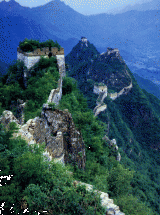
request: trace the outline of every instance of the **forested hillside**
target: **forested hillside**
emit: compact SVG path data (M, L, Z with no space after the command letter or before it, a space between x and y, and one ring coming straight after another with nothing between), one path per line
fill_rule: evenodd
M75 179L84 182L94 185L96 189L107 193L126 215L158 215L160 211L159 205L160 201L159 197L160 189L159 185L160 175L159 167L160 163L159 146L160 122L159 115L160 105L160 101L156 98L139 88L132 74L124 64L118 64L118 59L115 68L110 65L110 73L114 73L114 69L117 67L123 80L122 85L128 85L132 79L133 87L129 93L118 98L114 101L108 97L104 100L107 105L107 110L95 117L93 113L93 108L96 104L97 95L93 94L94 79L87 80L88 65L97 59L99 54L93 44L88 43L88 47L78 44L78 55L74 47L74 55L70 54L66 59L69 75L63 79L62 98L57 106L52 104L54 108L61 110L67 109L72 114L73 120L76 126L82 134L85 144L86 162L84 170L79 169L76 162L63 166L56 164L52 161L44 161L42 154L45 144L39 147L35 146L28 146L26 142L20 138L15 139L11 136L15 130L15 124L11 123L9 128L5 129L1 124L0 131L0 176L12 175L10 182L6 178L2 180L0 188L0 202L5 202L4 207L4 214L8 214L11 207L15 214L23 214L23 209L27 207L31 214L36 214L38 210L42 214L46 214L45 211L49 214L66 214L70 215L75 214L94 214L98 215L105 214L105 210L101 206L99 197L87 191L82 187L73 188L72 184ZM47 101L51 89L56 88L59 75L55 58L51 57L50 59L46 59L42 58L29 72L28 78L24 81L24 70L26 71L23 62L17 61L9 67L7 74L1 78L0 87L1 113L5 110L11 110L16 115L16 107L17 99L21 99L28 104L25 109L25 121L40 115L43 103ZM114 146L110 146L104 136L108 137L108 139L116 139L119 148L117 152ZM121 154L121 160L117 162L117 153ZM111 82L116 87L109 90L120 89L118 84L115 85ZM101 73L97 73L97 81L101 75ZM74 174L69 175L66 170L70 171ZM76 76L77 81L73 78L68 76ZM127 80L125 80L125 74L127 74ZM82 81L84 84L87 88L83 87Z
M131 90L127 95L122 95L114 101L107 97L104 101L107 105L107 110L99 114L98 119L106 124L106 134L111 139L115 138L119 147L119 150L122 157L120 164L134 172L133 177L130 182L131 188L131 193L139 198L143 202L151 208L154 214L159 214L160 210L159 206L160 201L159 196L160 189L159 185L160 175L160 171L159 167L160 163L160 156L159 152L160 146L159 137L160 131L160 119L159 115L160 105L160 101L154 96L141 89L130 71L126 65L126 70L132 79L133 88ZM94 72L91 68L91 62L96 65L98 61L97 57L89 58L86 54L86 61L82 64L77 57L75 61L75 57L74 50L76 49L76 46L66 58L66 62L69 66L68 74L77 79L78 87L84 94L90 109L93 109L96 105L97 95L93 94L93 89L95 81L93 77L95 77ZM105 74L108 75L108 72L115 74L114 67L104 66L103 69L103 73L100 72L102 63L100 64L96 74L97 80L105 81ZM110 192L111 196L117 199L117 204L120 205L125 201L113 192ZM118 72L121 73L124 68L119 65ZM108 84L108 91L112 90L111 86ZM73 58L75 64L71 63ZM82 58L85 58L84 54ZM91 70L91 73L87 72Z

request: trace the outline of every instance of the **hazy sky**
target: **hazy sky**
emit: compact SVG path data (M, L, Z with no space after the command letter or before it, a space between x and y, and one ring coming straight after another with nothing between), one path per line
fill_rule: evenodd
M137 3L142 3L152 1L150 0L61 0L78 12L84 14L91 14L102 13L115 9L124 8L125 6L139 4ZM15 0L23 6L34 7L38 6L43 5L51 1L52 0ZM5 0L8 1L10 0ZM3 0L0 0L1 1Z

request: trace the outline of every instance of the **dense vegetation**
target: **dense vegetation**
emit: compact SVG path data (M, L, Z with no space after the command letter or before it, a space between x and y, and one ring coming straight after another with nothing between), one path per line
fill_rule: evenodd
M136 73L133 74L138 84L141 88L146 90L147 92L152 94L158 98L159 100L160 98L160 86L147 79L145 79L141 77Z
M25 120L35 117L38 113L39 115L41 111L42 104L46 102L49 94L52 89L57 87L59 77L59 73L58 71L56 58L52 57L48 59L46 58L41 58L39 62L36 64L28 72L23 62L19 61L13 62L10 66L6 75L1 78L0 87L1 114L4 109L10 110L11 109L16 116L17 99L20 99L24 101L28 101L25 110ZM25 79L24 75L24 70L28 75Z
M7 215L12 213L17 214L21 214L25 213L25 206L27 206L29 214L37 214L37 211L44 215L46 211L51 215L54 214L56 215L63 214L71 215L76 214L84 214L88 215L93 214L99 215L104 214L104 210L100 204L100 197L93 192L89 193L83 186L77 186L76 188L72 185L73 181L72 176L67 173L67 168L62 166L61 164L46 161L42 154L44 150L45 146L44 144L37 146L38 145L28 146L26 142L20 138L14 139L11 134L15 131L15 124L11 122L9 131L5 131L4 129L0 124L0 176L3 176L0 188L0 202L4 203L3 214ZM10 176L10 180L5 176Z
M101 140L107 132L107 126L105 122L100 121L94 117L93 112L87 108L86 99L83 98L82 94L75 90L71 93L65 94L61 99L59 108L64 109L68 109L72 113L73 119L79 129L82 133L84 140L86 148L86 168L84 172L75 167L77 166L72 167L70 166L71 169L74 173L74 178L81 181L95 185L97 189L108 193L120 207L123 212L127 215L138 214L154 214L140 199L138 195L135 195L134 190L132 185L135 178L135 173L134 168L130 168L130 163L133 164L133 162L128 159L128 163L123 162L123 164L118 162L116 159L117 153L112 147L110 148L104 140ZM68 78L67 82L72 81L72 85L75 86L72 78ZM122 157L124 156L124 161L126 161L126 157L123 152ZM116 135L111 138L117 137ZM65 86L65 80L64 82L64 88Z
M108 86L110 92L119 92L122 88L130 85L131 81L130 77L126 72L125 74L126 66L123 60L120 56L116 58L114 53L109 55L106 54L100 55L94 46L94 45L89 43L88 47L83 47L84 45L81 48L81 42L80 44L78 43L72 50L70 54L66 56L66 62L68 65L68 69L69 75L77 80L79 79L78 83L80 88L83 92L84 93L90 89L90 86L92 89L91 83L87 81L92 79L92 83L99 82L97 83L102 82Z
M99 120L107 125L106 133L110 139L116 138L122 159L119 165L129 169L129 170L134 172L132 176L128 177L130 190L129 193L125 193L122 195L114 191L111 180L108 184L108 192L115 201L126 214L134 214L133 210L135 202L134 197L138 198L140 202L143 203L152 209L153 214L160 214L160 187L159 183L160 179L160 172L159 168L160 162L159 148L160 130L160 101L154 96L139 88L132 74L126 66L128 72L132 78L133 87L128 96L124 95L113 101L107 97L104 102L107 104L107 110L101 113L98 117ZM87 80L86 76L90 66L90 61L82 63L77 61L76 68L71 65L68 74L77 79L78 87L84 94L90 109L93 109L96 105L97 95L93 94L93 87L96 81L92 79ZM112 175L112 180L117 180L116 172L113 176L111 173L108 175ZM73 56L69 55L65 58L70 60ZM144 214L138 210L137 210L136 214ZM126 206L131 201L133 205ZM101 164L100 160L96 161L96 162ZM121 186L120 184L120 190L124 190ZM108 183L103 183L103 187L105 185ZM69 63L67 59L65 63ZM98 74L99 77L102 74ZM83 134L84 138L85 134Z
M20 40L19 45L19 47L22 51L27 52L31 52L37 49L38 48L43 49L41 48L48 47L49 47L49 50L51 50L51 47L57 47L59 51L61 47L56 40L56 42L53 42L53 40L48 40L44 42L39 42L39 40L32 40L32 39L30 40L26 38L25 40L21 42Z
M72 56L68 55L66 57L67 64L69 64L70 68L74 69L73 68L73 64L75 67L76 68L77 63L80 63L87 62L95 58L96 58L97 55L100 54L95 47L95 46L88 41L88 47L85 45L81 46L81 41L79 41L79 42L74 48L73 46L72 52Z
M97 117L94 117L92 109L96 104L97 95L93 95L93 80L88 80L89 91L80 90L79 80L69 77L65 77L63 81L63 95L59 105L56 108L69 110L77 127L81 131L86 147L86 166L84 171L79 169L75 163L71 164L67 164L65 168L53 162L45 161L42 155L45 145L28 147L27 143L19 138L13 139L12 134L15 129L13 122L7 132L1 125L0 130L0 160L1 168L0 175L13 175L10 181L3 179L0 189L0 201L5 202L6 215L11 206L14 211L22 213L21 209L22 199L26 201L31 215L36 213L33 211L41 211L46 210L51 214L104 214L104 211L100 205L100 199L93 194L89 194L83 187L73 188L72 181L75 179L94 185L96 189L107 192L114 201L126 215L158 215L160 210L159 207L159 179L160 173L158 169L160 159L157 151L151 150L152 145L150 145L151 139L156 143L158 137L159 127L159 112L160 102L153 97L140 89L133 78L133 89L127 96L123 96L113 102L107 97L105 101L108 107L106 112L102 113ZM37 116L40 112L43 104L47 99L51 89L57 87L57 81L59 77L55 58L43 59L28 72L28 78L24 80L23 73L25 69L23 63L18 61L10 67L7 74L1 78L0 88L1 112L5 109L13 110L13 105L18 98L28 100L25 114L27 119ZM112 147L108 146L108 143L102 138L106 135L111 139L116 138L122 158L121 162L116 161L117 151ZM130 120L137 114L139 126L146 122L148 132L152 129L149 135L145 136L140 127ZM87 66L87 61L83 53L83 59L77 66L77 68L83 64ZM73 177L68 175L65 170L73 171ZM94 55L87 54L87 48L85 52L89 57L94 59ZM152 121L148 113L152 110ZM89 51L89 53L95 53L95 47L93 51ZM140 109L141 106L146 107L146 109ZM69 72L72 74L72 67Z

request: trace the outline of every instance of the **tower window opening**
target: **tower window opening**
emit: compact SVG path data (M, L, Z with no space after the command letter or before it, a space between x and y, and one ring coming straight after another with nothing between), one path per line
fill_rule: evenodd
M51 51L48 55L49 59L52 55L52 54Z

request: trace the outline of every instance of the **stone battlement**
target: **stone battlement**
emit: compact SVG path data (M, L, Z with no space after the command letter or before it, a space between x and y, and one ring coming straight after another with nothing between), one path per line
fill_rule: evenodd
M57 47L51 47L51 51L50 52L49 47L42 48L42 50L40 50L40 48L37 49L32 52L26 52L22 51L18 46L17 48L17 59L23 61L25 65L28 68L26 69L30 69L33 66L39 61L42 56L45 58L50 58L51 56L55 56L59 62L61 60L58 60L58 59L63 58L63 62L61 63L60 64L64 63L63 64L63 68L64 66L63 70L65 70L64 49L65 48L60 48L60 50L59 52Z
M114 49L108 47L107 50L107 55L114 54L115 52L116 56L117 57L119 53L119 49L118 48L114 48Z
M38 48L35 50L31 52L26 52L22 51L18 46L17 48L17 52L18 52L26 56L40 56L49 55L53 56L60 55L64 55L64 48L60 48L60 50L59 52L57 47L51 47L51 51L50 52L49 47L45 47L41 49L39 48Z
M88 42L87 38L85 37L81 37L81 41L84 42Z
M106 92L107 94L107 86L105 85L99 85L99 86L95 84L94 87L93 92L96 94L98 94Z

